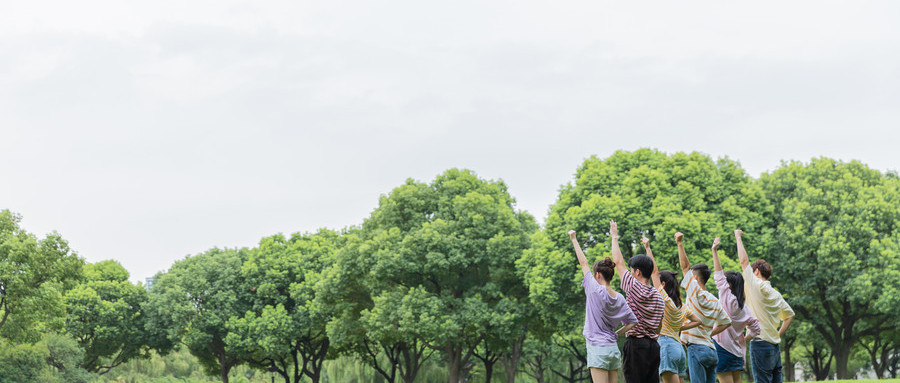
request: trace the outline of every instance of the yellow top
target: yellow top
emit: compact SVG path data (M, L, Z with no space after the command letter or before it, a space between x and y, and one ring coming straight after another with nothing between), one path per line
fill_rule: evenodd
M660 332L660 335L671 337L675 339L679 339L679 332L686 319L690 317L693 313L688 304L683 303L681 307L676 307L673 301L664 290L665 289L661 286L656 288L665 303L665 310Z
M752 267L748 265L743 271L744 285L746 299L745 303L750 309L754 316L758 319L761 330L759 338L770 343L779 344L781 339L779 334L780 322L795 315L794 311L783 298L781 294L772 287L769 281L765 281L757 277L753 272Z

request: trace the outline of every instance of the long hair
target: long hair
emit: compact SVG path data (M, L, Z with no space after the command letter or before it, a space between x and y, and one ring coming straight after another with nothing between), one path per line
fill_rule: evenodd
M673 272L666 270L659 272L661 283L662 281L665 285L664 289L667 294L672 300L676 307L682 307L682 302L679 289L679 285Z
M733 271L729 271L725 273L726 281L729 283L732 294L736 297L739 307L743 310L745 302L744 284L744 280L741 274Z

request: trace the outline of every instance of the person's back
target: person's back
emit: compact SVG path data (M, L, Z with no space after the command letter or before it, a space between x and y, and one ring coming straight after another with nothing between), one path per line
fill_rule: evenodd
M720 383L740 383L742 379L741 374L744 368L744 360L746 343L744 333L745 329L750 329L746 336L750 338L758 336L760 331L759 323L751 313L750 307L746 303L743 278L739 272L725 272L722 268L714 247L713 256L715 265L714 280L719 293L719 301L724 311L732 321L732 325L724 331L712 337L713 338L718 356L716 371Z
M714 274L714 279L719 292L719 301L724 311L732 321L732 325L724 331L712 337L716 342L725 349L740 358L744 358L744 344L741 339L745 329L749 329L748 337L757 337L760 333L759 321L752 315L750 306L746 303L746 299L741 300L734 294L724 271L716 271ZM743 278L740 274L733 272L729 272L736 276L742 282ZM740 291L745 294L743 284L741 282Z
M742 242L742 231L735 230L739 259L741 263L747 305L755 318L759 321L760 331L759 337L750 342L750 350L754 381L758 383L782 383L782 366L780 354L780 340L791 324L795 313L778 291L773 288L768 280L771 276L772 270L771 266L763 260L757 260L751 265L747 254Z
M627 302L639 323L626 333L626 338L623 350L623 370L626 383L659 383L658 371L660 360L660 349L657 339L664 312L664 302L656 290L650 286L650 277L654 268L654 263L651 258L645 255L637 255L628 260L627 268L619 246L617 226L615 222L611 220L610 228L612 259L616 265L616 270L621 279L621 287L625 294Z
M586 296L586 313L583 334L589 344L598 346L617 345L618 335L615 330L622 324L636 323L637 319L627 304L624 296L614 292L610 293L606 287L601 285L593 276L586 273L583 284Z
M716 379L715 373L718 362L718 358L712 338L714 330L720 332L730 326L731 322L716 298L702 287L710 275L707 265L697 264L693 270L689 270L685 275L681 286L687 291L687 302L691 309L697 314L701 321L700 325L692 329L682 331L681 338L682 342L687 345L690 380L694 383L715 383Z
M586 342L586 365L589 369L593 382L616 383L618 378L618 370L622 364L622 356L617 345L617 338L636 324L637 319L630 309L622 295L615 292L609 285L614 275L615 264L612 259L608 258L595 263L592 269L588 269L587 260L577 240L575 231L571 229L568 233L571 240L584 276L582 284L586 295L585 312L585 319L583 332ZM624 325L616 330L620 324Z

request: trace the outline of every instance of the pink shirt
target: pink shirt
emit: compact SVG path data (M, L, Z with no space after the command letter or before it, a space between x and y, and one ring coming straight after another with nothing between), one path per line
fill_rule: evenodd
M712 337L722 348L736 356L743 358L745 354L745 342L740 342L740 336L744 331L745 327L749 329L748 336L757 337L760 333L760 328L759 321L750 314L749 307L745 304L743 308L740 308L737 299L731 291L725 276L724 271L716 271L714 274L714 280L719 292L719 301L722 307L731 320L733 324L722 332Z

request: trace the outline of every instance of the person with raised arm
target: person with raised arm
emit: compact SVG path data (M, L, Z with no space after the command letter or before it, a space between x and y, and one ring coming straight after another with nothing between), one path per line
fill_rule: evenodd
M609 285L613 277L615 265L609 257L595 263L592 268L588 268L588 262L577 240L575 231L571 229L568 233L583 273L583 285L586 297L585 318L583 333L586 340L587 358L587 365L594 383L616 383L618 379L618 370L621 366L621 353L617 347L617 338L636 325L637 319L627 304L623 295L618 293ZM624 325L616 330L620 324Z
M760 332L759 337L750 341L749 349L751 360L752 371L755 383L782 383L782 365L780 353L780 341L791 324L795 314L793 310L783 298L781 294L771 286L769 279L772 274L772 268L765 260L760 259L750 264L749 258L743 244L741 230L734 230L738 255L742 267L746 300L751 312L759 320Z
M623 349L623 373L627 383L659 383L658 371L660 360L660 348L657 340L664 313L665 305L659 294L650 284L650 278L653 268L653 262L647 255L636 255L630 258L626 266L619 246L617 225L614 221L610 221L610 230L612 259L621 278L621 287L625 294L626 301L638 320L637 325L626 332L626 338Z
M679 339L680 331L694 328L701 323L699 317L692 311L688 305L683 305L677 280L673 272L665 270L660 272L649 244L649 239L643 237L642 242L647 256L653 261L653 270L651 276L652 283L662 298L665 304L664 316L658 341L660 348L660 357L659 374L663 383L680 383L686 375L687 367L686 353Z
M719 294L719 302L733 323L729 328L713 337L718 359L716 373L720 383L741 383L741 374L743 370L746 341L761 334L758 320L750 314L750 311L745 304L744 279L740 273L732 271L724 272L717 251L721 238L716 237L711 248L714 267L714 278ZM746 328L748 333L744 334Z
M730 326L731 322L715 297L707 291L705 285L710 276L710 270L706 264L696 264L691 266L683 245L683 233L677 232L675 238L679 256L679 263L682 269L684 277L681 285L687 292L687 300L692 310L699 315L702 323L697 327L683 331L680 338L687 346L689 373L691 383L715 383L716 379L715 373L718 360L712 338Z

